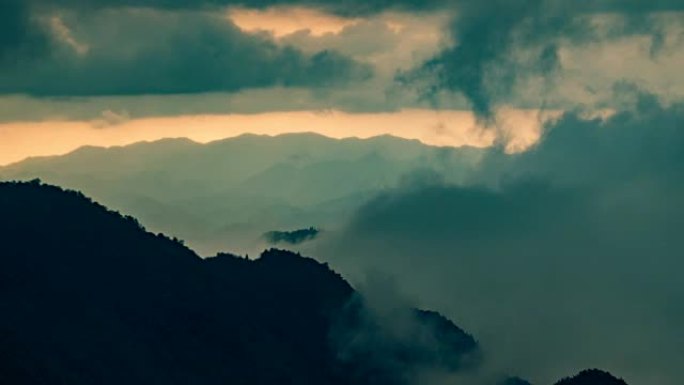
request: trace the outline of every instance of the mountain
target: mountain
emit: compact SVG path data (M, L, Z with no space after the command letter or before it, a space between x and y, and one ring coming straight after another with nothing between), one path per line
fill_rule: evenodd
M322 263L284 250L268 249L256 260L225 253L203 259L177 239L147 232L136 219L113 212L77 192L35 182L0 182L0 322L0 383L13 385L44 384L227 384L264 385L268 384L389 385L414 384L427 373L476 373L482 358L479 345L471 335L437 312L406 308L382 316L338 274ZM626 385L624 381L597 370L588 370L555 385ZM523 380L511 378L504 384L528 384Z
M480 150L469 148L460 149L431 147L414 141L385 136L368 139L333 139L314 134L288 134L275 137L249 135L203 144L184 139L166 139L155 142L108 148L85 147L63 156L32 158L0 169L0 180L25 180L40 178L46 182L81 191L112 208L133 214L152 230L180 236L203 254L212 254L227 247L244 252L263 246L262 234L275 229L295 229L313 226L331 229L377 192L401 184L403 179L426 170L438 170L453 182L463 180L483 154Z
M133 218L111 211L79 193L35 182L0 184L0 329L0 384L227 384L371 384L376 385L408 383L412 372L427 367L449 371L462 370L477 364L479 346L471 336L438 313L408 309L410 329L424 340L396 334L386 320L374 318L361 296L338 274L312 259L281 250L270 249L254 260L223 253L203 260L179 240L148 232ZM367 335L374 335L374 344L357 345ZM400 360L401 365L385 366L388 356Z
M264 238L271 244L275 244L284 243L294 245L315 239L320 234L320 230L314 227L290 231L271 231L264 234Z
M572 377L563 379L554 385L628 385L624 380L615 377L609 373L596 369L590 369L581 372Z
M589 369L580 372L574 376L562 379L554 384L556 385L627 385L625 381L617 378L607 372L596 369ZM527 381L517 377L511 377L498 384L501 385L532 385Z

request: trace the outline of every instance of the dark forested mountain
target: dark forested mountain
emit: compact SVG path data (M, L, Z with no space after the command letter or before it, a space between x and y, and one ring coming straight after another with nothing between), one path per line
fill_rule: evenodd
M430 147L418 142L386 136L363 140L353 139L337 140L313 134L289 134L275 137L250 135L203 144L184 139L167 139L156 142L109 148L84 147L64 156L34 158L6 167L0 167L0 180L40 178L46 182L82 191L108 207L135 215L148 228L181 237L202 253L211 253L227 248L244 251L262 247L264 233L276 229L296 229L313 225L325 228L338 223L368 198L384 189L396 186L407 176L425 169L437 169L453 181L462 180L482 154L480 150Z
M563 379L555 384L557 385L627 385L625 381L615 377L609 373L595 369L592 369L583 371L572 377Z
M76 192L34 182L0 183L0 383L13 385L58 384L188 384L399 385L420 383L421 374L428 373L474 373L483 359L476 339L437 312L407 308L383 318L341 276L317 261L287 251L270 249L254 260L224 253L203 260L179 240L148 232L133 218L113 212ZM625 385L606 373L592 370L562 381L557 385ZM526 384L517 379L505 384Z
M574 376L562 379L554 385L627 385L626 382L613 376L609 373L596 369L591 369L582 371ZM515 377L511 377L502 382L500 385L531 385L528 381Z
M364 302L347 282L327 267L311 259L280 250L267 250L256 261L223 253L203 260L177 240L146 232L135 219L112 212L77 193L35 182L25 183L0 183L0 378L2 384L311 384L401 384L410 379L411 372L423 365L448 371L460 370L477 363L477 344L473 338L442 316L431 312L411 311L411 328L430 337L431 344L393 335L364 308ZM381 354L399 359L407 371L396 371L397 366L383 366L373 359ZM372 334L377 339L356 350L350 348L359 336Z

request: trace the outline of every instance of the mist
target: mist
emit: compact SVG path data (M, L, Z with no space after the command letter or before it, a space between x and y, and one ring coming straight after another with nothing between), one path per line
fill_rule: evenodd
M326 234L306 250L329 262L353 282L363 282L369 271L383 271L419 305L437 309L477 336L491 367L543 384L586 367L600 367L621 375L630 384L676 385L684 375L684 350L681 346L684 290L681 286L684 248L680 233L684 225L684 185L681 179L684 161L683 105L664 105L651 95L635 92L633 106L607 119L584 119L572 112L547 127L541 142L534 150L512 156L493 149L467 184L453 184L436 177L406 178L415 182L381 194L366 203L340 231Z

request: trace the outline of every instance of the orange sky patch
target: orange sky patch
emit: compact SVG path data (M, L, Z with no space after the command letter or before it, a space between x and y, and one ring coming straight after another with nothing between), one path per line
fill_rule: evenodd
M543 122L558 116L559 112L541 114L533 110L506 109L499 113L501 124L498 128L481 127L471 111L441 111L417 109L386 113L353 114L337 111L317 111L277 112L256 114L207 115L132 119L105 111L103 120L91 121L65 121L21 122L0 124L0 164L8 164L32 156L64 154L84 145L115 146L172 137L184 137L200 142L207 142L248 133L272 135L297 132L313 132L334 138L358 137L365 138L381 135L391 135L408 139L416 139L428 145L460 147L464 146L485 147L493 145L499 138L508 144L507 150L514 152L523 150L538 141Z
M319 36L328 33L338 33L347 26L354 24L357 20L343 18L328 14L312 9L293 7L273 7L262 10L238 8L231 8L228 12L228 18L234 22L240 29L250 32L265 31L271 32L276 37L281 37L302 30L309 30L313 36Z

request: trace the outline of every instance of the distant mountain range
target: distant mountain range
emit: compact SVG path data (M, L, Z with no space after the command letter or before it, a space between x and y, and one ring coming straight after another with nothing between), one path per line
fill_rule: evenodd
M379 385L412 384L422 369L452 373L476 369L482 357L476 339L436 312L406 309L400 329L391 324L397 320L376 318L366 302L341 276L314 260L281 250L267 250L256 261L224 253L204 260L177 240L145 231L136 219L110 211L77 192L33 182L0 184L0 384L146 384L312 384ZM557 385L625 385L606 373L593 370L562 381Z
M454 182L463 181L482 156L482 150L431 147L414 141L385 136L368 139L333 139L315 134L287 134L276 137L249 135L203 144L184 139L171 139L111 148L84 147L64 156L32 158L0 169L0 180L25 180L39 178L46 182L82 191L110 207L133 214L151 229L182 237L200 252L208 254L230 247L243 252L262 246L264 233L275 230L294 230L311 226L333 228L361 204L381 191L398 185L408 178L428 178L437 174Z

